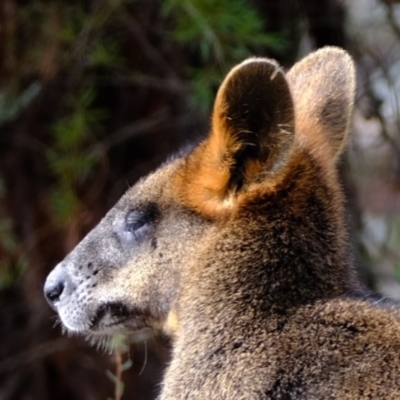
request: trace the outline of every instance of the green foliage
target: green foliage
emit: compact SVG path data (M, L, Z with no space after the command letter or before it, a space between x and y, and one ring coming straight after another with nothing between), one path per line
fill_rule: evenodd
M124 65L123 59L120 55L120 47L118 42L109 38L95 43L93 47L87 56L89 65L95 67L116 68L120 67Z
M3 200L6 194L6 192L1 175L0 178L0 251L2 256L0 259L0 290L8 287L14 284L26 269L27 261L23 255L19 254L18 244L13 231L13 221L7 215L6 211L2 206Z
M16 250L17 246L14 236L12 233L12 220L4 217L0 219L0 243L3 249L9 252L12 252Z
M199 106L203 111L208 112L214 100L214 89L218 87L221 82L222 75L219 68L212 66L200 68L191 68L188 75L192 77L192 82L193 96L191 100L191 103L193 107Z
M6 216L6 212L2 206L4 196L5 198L6 192L3 180L0 175L0 247L4 250L9 253L15 251L17 247L17 243L13 234L12 225L12 220Z
M60 184L55 187L51 195L50 199L53 212L58 222L62 224L65 224L74 219L79 213L81 204L76 194L73 186L65 184Z
M131 1L125 0L107 0L95 2L89 8L84 2L76 1L67 4L57 3L46 3L40 0L35 0L20 9L20 18L24 25L25 34L30 37L29 46L22 45L17 61L18 67L28 68L43 79L52 79L60 72L66 76L65 84L69 97L61 100L65 116L49 127L52 143L46 154L50 170L58 180L50 196L50 200L55 218L59 223L64 224L78 215L81 207L77 190L78 186L86 179L96 164L96 158L87 148L102 131L101 123L105 117L105 112L92 106L96 96L95 81L85 79L90 74L96 74L95 69L99 67L108 72L123 67L124 61L121 52L121 42L106 33L118 12ZM33 83L24 90L20 90L21 83L17 81L9 86L14 88L11 96L11 89L0 93L0 124L16 118L37 96L41 88L41 84ZM20 75L14 74L17 80Z
M61 35L62 41L66 44L76 43L79 36L90 19L89 15L85 12L79 4L78 4L64 8L64 18L63 23L61 29Z
M61 32L61 36L65 44L76 44L80 37L84 36L94 31L99 31L108 24L116 12L123 6L131 2L128 0L108 0L97 3L91 10L97 10L91 14L85 11L83 7L83 4L77 3L62 7L64 17Z
M28 261L25 256L21 255L15 263L9 259L3 257L0 261L0 291L9 287L15 284L25 271L28 265Z
M104 111L91 107L96 95L92 87L80 92L79 97L71 98L70 102L71 113L54 124L51 130L51 134L53 139L53 146L47 151L47 157L51 170L58 179L59 183L52 193L51 202L55 215L59 222L65 223L70 219L77 215L80 209L80 204L76 192L76 185L84 180L96 164L96 158L87 149L88 137L96 132L101 132L101 127L100 123L105 117Z
M213 55L218 61L231 56L242 58L248 54L250 46L267 46L278 47L282 44L277 38L270 34L264 33L262 21L248 1L238 0L169 0L164 3L164 13L169 14L174 14L175 18L174 36L179 42L200 47L202 58L207 59Z
M163 9L164 15L171 17L174 21L172 33L174 39L195 51L199 51L202 61L201 68L189 70L189 75L193 83L193 105L199 106L204 110L209 110L214 94L214 89L221 80L227 68L258 51L261 55L266 48L272 48L276 50L283 50L285 43L281 36L266 33L262 21L249 1L241 0L168 0L163 3Z

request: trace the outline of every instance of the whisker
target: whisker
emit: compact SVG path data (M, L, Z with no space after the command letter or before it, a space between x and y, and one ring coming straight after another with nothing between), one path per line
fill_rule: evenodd
M139 377L143 372L147 363L148 352L147 351L147 340L144 341L145 352L145 356L143 365L140 372L139 373Z

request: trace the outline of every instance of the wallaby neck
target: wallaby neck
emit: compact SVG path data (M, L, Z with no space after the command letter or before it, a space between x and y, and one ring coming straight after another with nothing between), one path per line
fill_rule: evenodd
M278 379L270 373L279 375L279 356L282 344L281 337L288 328L292 317L301 309L312 307L313 303L327 301L338 294L347 294L344 289L327 288L330 292L322 296L317 287L319 298L313 297L308 283L302 283L303 287L296 293L290 293L284 288L279 288L275 281L267 291L264 280L270 275L264 273L268 265L260 265L253 272L253 286L250 286L244 275L243 265L236 264L234 278L229 282L222 277L214 276L213 284L206 287L198 281L196 296L190 296L189 291L181 297L178 315L180 327L173 346L172 360L166 373L160 400L181 400L185 399L202 400L208 398L242 399L255 398L256 393L262 392L266 377L270 376L271 380ZM295 305L291 300L292 295L299 300ZM200 273L202 283L206 277ZM255 393L248 393L250 387Z
M180 382L193 388L207 386L209 382L226 382L220 389L231 387L227 382L235 379L235 364L243 353L248 356L249 370L252 362L250 354L256 354L262 346L264 359L259 362L272 363L274 351L281 345L276 336L284 329L287 322L299 309L340 296L350 295L361 291L349 253L345 244L347 235L344 220L343 202L340 194L329 185L320 184L317 190L304 190L315 185L315 173L322 173L309 156L290 171L289 178L272 191L247 202L246 208L241 209L235 217L214 228L207 241L203 241L201 254L182 273L180 289L176 304L179 327L171 365L167 372L162 400L171 400L167 393L186 393ZM192 399L211 398L213 392L210 385L209 397L188 396ZM263 365L258 365L257 371L262 373ZM209 374L220 374L213 379Z
M238 399L251 398L248 393L241 393L244 387L250 387L247 383L240 387L236 387L238 374L240 374L242 384L254 380L250 375L254 375L250 368L244 371L243 366L251 362L249 354L255 354L262 349L264 358L269 354L264 350L268 347L265 333L269 331L273 332L281 328L279 321L272 318L265 325L265 320L248 308L244 313L233 312L233 307L225 307L226 313L220 312L214 313L210 319L204 318L208 310L199 311L193 318L198 318L196 323L195 319L182 322L181 330L174 344L171 363L167 370L160 400L179 400L188 399L199 400L211 398L233 398ZM252 362L254 366L263 359ZM259 373L263 374L262 368L259 367ZM204 306L199 304L200 309ZM271 352L275 351L270 347ZM253 384L253 388L257 386Z

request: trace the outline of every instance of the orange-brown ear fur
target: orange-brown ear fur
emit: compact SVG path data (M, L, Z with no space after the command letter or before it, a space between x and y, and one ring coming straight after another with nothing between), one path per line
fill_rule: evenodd
M344 50L333 47L326 47L311 54L299 62L288 72L287 77L295 104L296 124L296 141L302 147L312 151L322 162L335 162L345 147L355 93L355 69L352 59Z
M213 110L211 134L189 157L177 177L178 190L185 202L206 216L216 217L235 207L238 197L251 186L273 176L287 163L294 141L294 114L292 98L284 74L273 60L252 58L232 69L222 84L218 92Z

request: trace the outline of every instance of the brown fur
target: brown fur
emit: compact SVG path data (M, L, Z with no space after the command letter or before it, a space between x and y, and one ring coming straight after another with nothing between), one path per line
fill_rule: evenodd
M205 216L219 217L231 212L240 193L237 186L244 185L248 186L265 181L265 176L275 174L290 151L294 137L294 117L293 106L285 77L277 64L265 59L249 59L232 70L228 75L217 94L212 121L212 130L207 141L201 144L187 160L186 165L177 173L176 193L187 204ZM254 157L250 157L242 163L238 158L241 154L259 148L261 153ZM248 83L255 79L259 80L258 87L247 90ZM248 113L252 113L256 118L248 119ZM252 106L256 96L257 107ZM266 142L258 146L259 139ZM236 97L236 102L231 101Z
M400 318L398 305L367 292L359 282L352 261L344 216L343 196L337 179L336 163L345 146L354 96L354 68L350 57L341 49L326 48L312 54L296 65L285 75L276 62L266 59L249 59L232 70L221 85L214 107L211 132L205 140L190 153L167 164L129 190L104 219L49 276L45 288L46 296L69 331L95 335L146 328L161 329L173 338L173 354L162 385L160 400L249 399L400 399Z

